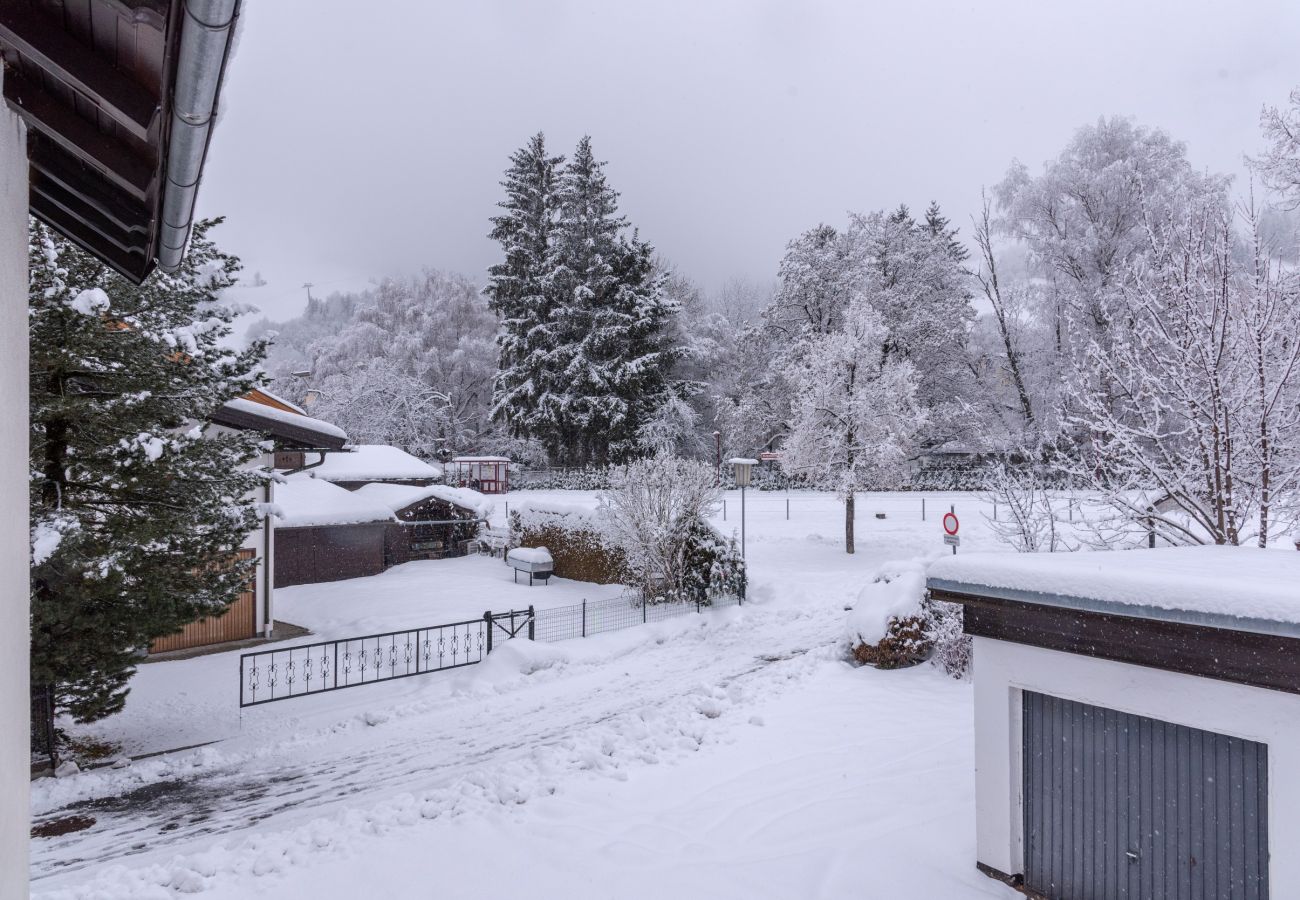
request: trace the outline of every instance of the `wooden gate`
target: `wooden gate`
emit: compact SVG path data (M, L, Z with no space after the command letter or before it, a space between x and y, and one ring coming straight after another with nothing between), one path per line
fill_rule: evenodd
M257 637L256 606L256 571L254 575L232 605L222 615L204 618L186 625L180 632L155 640L150 647L150 653L159 653ZM241 549L235 552L239 561L245 561L254 557L255 551L251 549Z

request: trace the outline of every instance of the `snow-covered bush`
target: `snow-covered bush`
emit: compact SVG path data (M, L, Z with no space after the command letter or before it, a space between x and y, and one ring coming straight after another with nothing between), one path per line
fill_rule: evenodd
M519 483L530 490L607 490L610 486L610 468L590 468L525 470L520 474Z
M918 664L928 659L954 677L963 678L969 669L971 641L963 632L960 606L932 600L926 589L926 561L921 559L888 562L878 570L871 582L862 589L850 613L846 627L849 652L857 662L885 669L894 669Z
M687 602L694 602L700 605L711 605L715 599L743 598L746 590L746 573L744 561L734 539L727 539L708 523L702 520L694 523L688 530L681 587L677 597Z
M663 455L639 460L613 471L610 490L602 496L602 510L608 518L611 534L626 554L628 562L627 583L648 603L671 601L712 581L714 576L702 574L705 564L710 570L722 555L731 560L723 567L730 570L738 569L743 583L743 562L734 559L732 554L721 554L721 545L707 546L704 529L707 516L716 508L720 494L713 466L705 463ZM718 576L724 581L736 581L736 574Z

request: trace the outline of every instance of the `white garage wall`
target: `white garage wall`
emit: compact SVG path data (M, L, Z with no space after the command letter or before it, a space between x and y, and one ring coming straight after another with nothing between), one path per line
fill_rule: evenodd
M1270 880L1274 886L1300 885L1300 854L1278 852L1300 838L1300 695L1274 691L978 637L974 639L977 842L977 861L1007 874L1023 873L1022 746L1021 691L1028 690L1268 744Z

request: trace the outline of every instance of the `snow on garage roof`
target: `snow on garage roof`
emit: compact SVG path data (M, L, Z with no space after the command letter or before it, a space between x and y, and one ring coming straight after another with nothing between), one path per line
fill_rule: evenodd
M945 557L931 564L927 573L929 587L954 592L1248 631L1300 635L1300 552L1219 546L1191 547L1067 553L973 553Z
M378 483L364 484L354 492L370 503L382 505L391 511L396 512L427 499L438 499L472 511L481 518L488 519L494 508L493 502L481 493L473 490L440 485L420 486Z
M393 512L387 505L362 496L326 481L313 479L303 473L288 477L274 488L275 505L280 511L275 527L297 527L395 521Z
M329 481L367 481L440 478L443 470L394 446L361 444L346 448L344 452L326 454L324 462L310 470L314 477Z

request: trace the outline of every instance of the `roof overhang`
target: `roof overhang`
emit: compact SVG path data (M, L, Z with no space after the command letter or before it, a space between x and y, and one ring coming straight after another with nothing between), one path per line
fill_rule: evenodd
M219 408L213 415L211 420L213 424L244 430L259 431L275 439L281 448L320 451L341 451L346 444L346 436L340 436L338 430L309 417L263 414L248 408L256 405L252 403L237 406L229 403ZM301 422L291 420L301 418Z
M178 266L186 241L240 0L5 0L0 5L0 54L4 55L4 99L27 124L31 213L137 284L159 264L167 271Z

